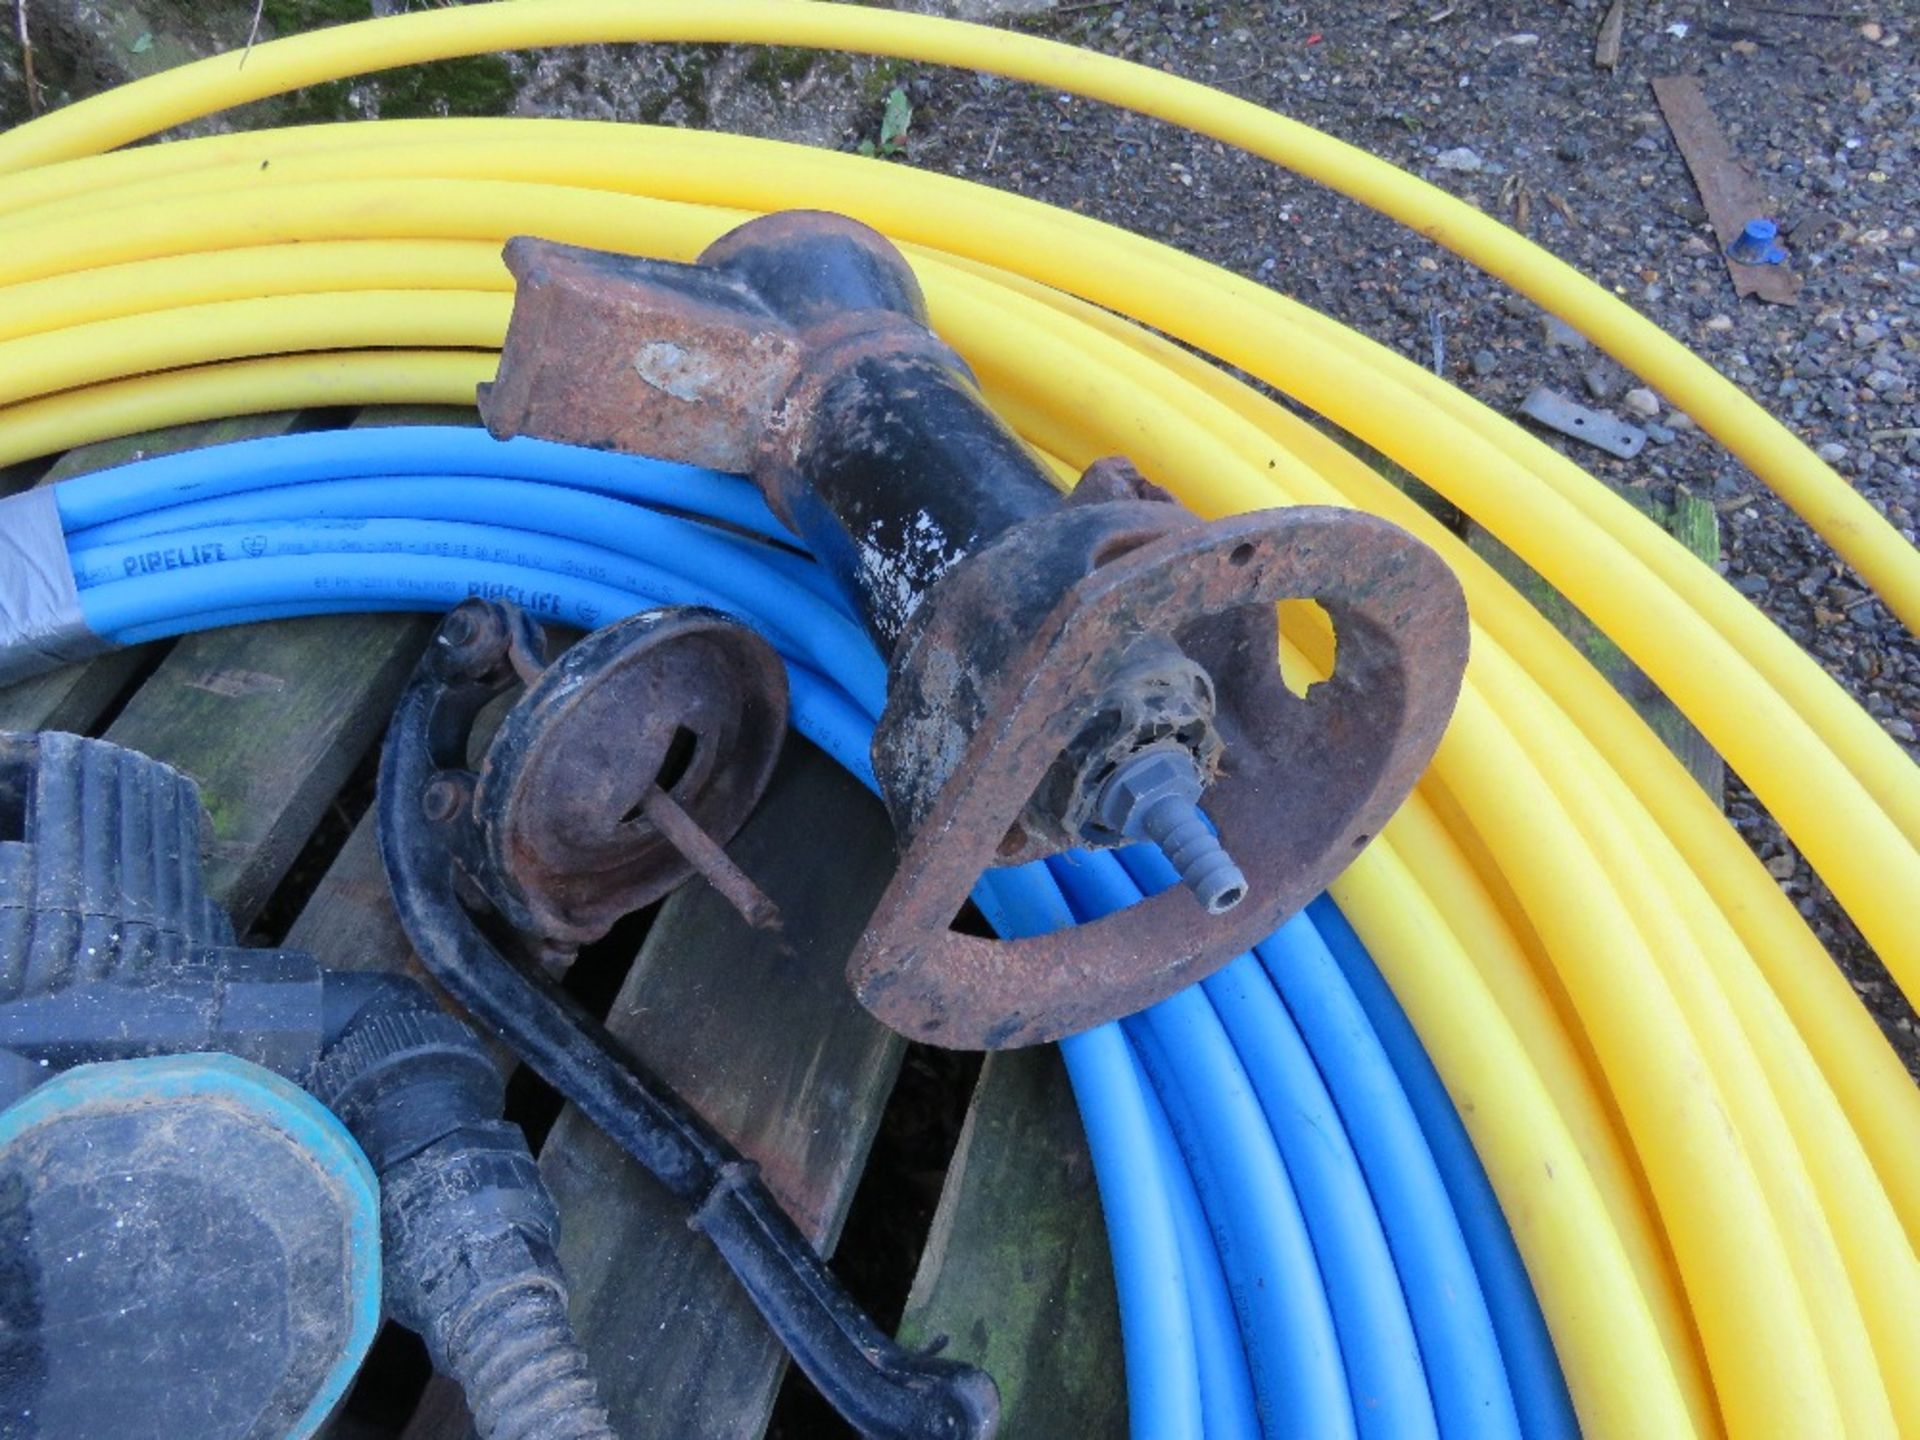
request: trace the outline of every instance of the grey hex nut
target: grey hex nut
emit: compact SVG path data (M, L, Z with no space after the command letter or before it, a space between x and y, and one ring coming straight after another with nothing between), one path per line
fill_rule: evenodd
M1202 793L1201 777L1192 756L1183 749L1168 748L1144 751L1120 765L1102 788L1095 811L1100 826L1132 840L1146 839L1145 820L1148 811L1163 800L1176 799L1187 805L1197 805Z
M1184 750L1168 748L1147 751L1124 762L1103 786L1095 811L1100 822L1127 839L1155 841L1188 889L1210 914L1220 914L1240 903L1248 889L1246 878L1221 844L1198 803L1204 787L1198 762Z

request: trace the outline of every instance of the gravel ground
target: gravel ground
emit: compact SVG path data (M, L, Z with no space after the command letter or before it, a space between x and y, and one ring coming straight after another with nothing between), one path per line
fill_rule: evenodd
M1424 175L1521 229L1643 310L1787 420L1911 539L1920 520L1920 332L1914 327L1920 205L1919 14L1909 0L1629 0L1618 69L1595 68L1595 37L1609 0L1312 0L1309 4L1146 0L907 0L917 8L956 8L1191 77L1274 107ZM915 107L900 159L1075 208L1160 239L1284 290L1427 365L1436 359L1452 381L1504 412L1540 383L1649 426L1657 442L1630 463L1578 446L1574 458L1610 483L1664 506L1682 492L1710 500L1721 517L1724 564L1735 585L1788 631L1909 751L1920 755L1920 647L1792 514L1735 462L1597 352L1458 259L1337 196L1221 146L1096 105L980 77L793 52L617 48L519 58L509 66L518 111L705 125L847 147L878 141L886 92L901 85ZM1734 145L1772 195L1805 289L1796 308L1736 300L1684 163L1651 97L1650 78L1697 74ZM55 102L246 31L248 5L146 0L32 0ZM1736 777L1729 776L1728 809L1920 1076L1920 1035L1912 1012L1828 893ZM352 17L342 0L274 0L267 13L301 25ZM342 113L400 111L395 86L353 86ZM15 59L0 42L0 118L23 109ZM437 108L430 88L405 88L407 114ZM468 75L450 108L479 91Z

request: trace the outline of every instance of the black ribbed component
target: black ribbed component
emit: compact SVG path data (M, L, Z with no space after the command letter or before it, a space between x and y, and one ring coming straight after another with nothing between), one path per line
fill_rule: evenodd
M436 1007L392 1011L380 1006L375 1013L356 1015L313 1072L306 1088L337 1114L344 1117L356 1109L356 1096L370 1077L381 1072L391 1061L416 1055L439 1054L462 1059L473 1057L492 1074L493 1068L478 1051L472 1032L453 1015ZM432 1003L423 993L422 1002Z
M462 1384L481 1440L613 1440L585 1358L567 1316L565 1283L555 1252L559 1217L520 1129L499 1118L504 1096L503 1080L473 1032L410 983L373 995L349 1015L306 1086L337 1114L363 1148L380 1179L386 1302L393 1319L422 1335L436 1364ZM333 976L344 1009L356 999Z
M613 1440L585 1355L568 1317L565 1280L555 1253L559 1218L518 1128L496 1121L463 1128L380 1173L386 1302L391 1317L421 1335L435 1364L461 1384L480 1440Z
M328 1050L305 1086L348 1126L379 1173L460 1127L499 1115L504 1102L504 1080L469 1028L440 1008L398 1008L378 1004L354 1019L338 1042ZM420 991L420 1006L432 1005L430 998Z
M464 1380L477 1434L484 1440L614 1440L605 1409L598 1402L595 1384L568 1318L564 1294L538 1281L523 1284L507 1294L495 1293L486 1308L449 1346L448 1369Z
M76 981L133 977L160 965L179 965L192 951L234 943L230 922L204 892L200 854L202 811L194 782L166 765L107 742L48 731L37 735L0 734L0 1002L44 994Z

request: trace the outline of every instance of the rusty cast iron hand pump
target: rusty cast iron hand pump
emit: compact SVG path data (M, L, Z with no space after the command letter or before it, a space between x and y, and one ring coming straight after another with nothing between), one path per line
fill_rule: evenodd
M1456 700L1468 644L1463 595L1441 559L1393 525L1355 511L1297 506L1203 522L1119 460L1098 461L1063 499L1037 456L987 407L965 362L932 332L914 272L884 237L842 216L790 211L743 224L688 265L604 254L523 237L507 247L519 291L497 381L481 395L488 428L750 474L785 521L849 594L890 663L888 697L873 744L874 771L899 833L903 859L848 966L855 993L885 1023L919 1040L964 1049L1046 1042L1150 1005L1226 963L1317 894L1380 829L1428 762ZM951 923L986 868L1147 839L1160 843L1186 884L1110 917L1047 936L1001 941L955 932ZM1320 601L1339 635L1337 673L1302 699L1278 675L1275 602L1293 596Z

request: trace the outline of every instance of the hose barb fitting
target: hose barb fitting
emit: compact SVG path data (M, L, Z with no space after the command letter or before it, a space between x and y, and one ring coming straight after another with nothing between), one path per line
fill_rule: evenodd
M1150 840L1158 845L1183 882L1210 914L1221 914L1239 904L1248 891L1245 876L1225 849L1199 803L1205 785L1195 758L1183 748L1167 746L1145 751L1121 763L1105 783L1096 802L1096 817L1103 827L1135 841Z

